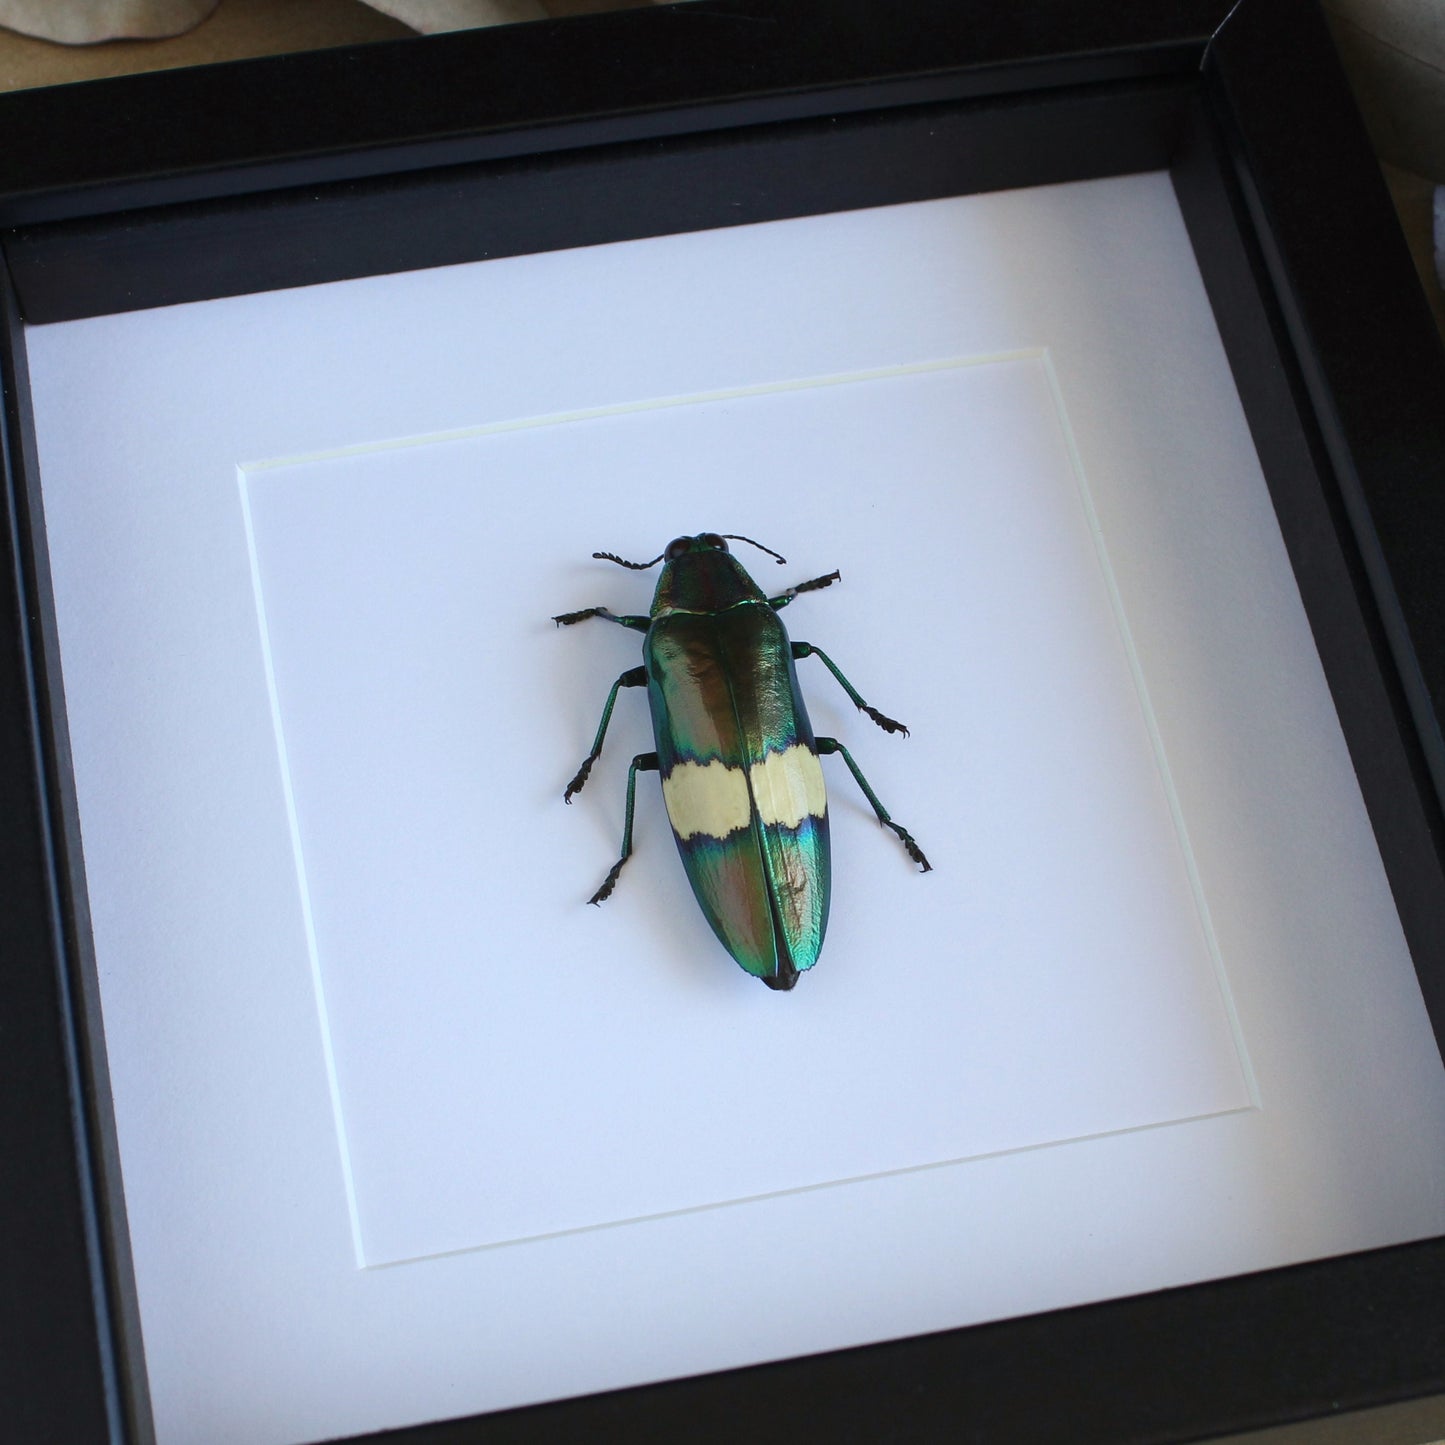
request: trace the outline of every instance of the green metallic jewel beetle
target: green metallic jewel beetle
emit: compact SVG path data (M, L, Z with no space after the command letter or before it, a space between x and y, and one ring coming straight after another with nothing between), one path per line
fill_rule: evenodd
M554 617L559 626L598 616L645 634L644 665L622 673L609 692L591 751L563 794L566 802L580 791L598 757L620 688L648 687L657 751L634 756L629 769L621 855L590 902L607 899L631 852L637 772L658 770L673 833L696 898L718 938L742 968L774 989L787 990L817 960L825 935L830 899L830 845L825 792L819 756L840 753L882 824L896 832L911 859L926 873L931 866L909 833L891 819L846 748L834 738L814 737L798 686L794 660L817 655L858 707L889 733L909 731L867 704L828 656L808 643L791 643L777 612L796 596L840 580L837 570L769 598L730 553L724 535L707 533L676 539L651 563L634 563L601 551L592 556L640 571L664 562L649 616L621 616L599 606ZM750 539L728 534L778 558L784 559Z

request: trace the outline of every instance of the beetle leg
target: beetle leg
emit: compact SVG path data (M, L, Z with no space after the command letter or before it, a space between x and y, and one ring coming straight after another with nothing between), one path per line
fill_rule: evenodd
M815 739L815 748L818 755L840 754L875 812L881 824L893 830L901 840L910 858L919 865L922 872L932 871L928 861L910 834L890 817L845 746L833 738L819 737Z
M613 614L606 606L599 606L553 616L552 620L559 626L575 624L593 617L600 617L636 631L647 632L651 624L651 619L646 616Z
M787 605L800 593L821 589L840 579L840 572L836 570L829 574L800 583L778 596L768 599L768 605L777 611Z
M610 896L623 866L631 855L633 848L632 838L635 797L635 779L638 771L658 771L660 766L658 754L654 752L636 755L629 766L626 800L624 830L620 857L609 871L603 884L590 900L591 904L598 905Z
M806 642L792 642L792 652L795 659L817 656L841 685L855 705L888 733L901 732L905 737L909 735L909 729L899 722L886 716L867 703L828 656L821 650Z
M600 754L616 700L619 688L643 686L647 684L646 667L640 666L622 674L612 686L605 704L599 726L590 752L576 774L568 785L564 794L564 802L570 804L573 795L580 791L586 782L592 766Z

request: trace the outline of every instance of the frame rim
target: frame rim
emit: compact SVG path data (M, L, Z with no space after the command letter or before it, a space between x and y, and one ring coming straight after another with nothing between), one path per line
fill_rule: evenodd
M204 199L525 154L876 108L881 94L889 106L1180 73L1197 67L1229 9L1226 0L1179 0L1144 8L1109 0L1082 13L1073 0L1039 0L1028 23L1002 8L972 0L966 26L943 0L905 0L897 27L879 29L876 0L707 0L707 4L682 3L82 82L0 95L0 146L9 174L0 189L0 228ZM205 118L194 132L172 123L177 112ZM128 124L96 129L94 119L116 111Z

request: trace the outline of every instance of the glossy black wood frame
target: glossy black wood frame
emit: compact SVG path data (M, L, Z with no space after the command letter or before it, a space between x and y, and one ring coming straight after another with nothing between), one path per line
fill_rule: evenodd
M25 369L24 325L331 279L861 206L1169 167L1233 368L1433 1020L1445 1042L1445 584L1445 363L1313 0L1030 0L699 0L686 5L0 96L0 374L6 499L0 572L0 1403L12 1439L146 1441L150 1432L68 758ZM927 1439L998 1442L1179 1441L1445 1390L1445 1238L1008 1322L392 1434L395 1441Z

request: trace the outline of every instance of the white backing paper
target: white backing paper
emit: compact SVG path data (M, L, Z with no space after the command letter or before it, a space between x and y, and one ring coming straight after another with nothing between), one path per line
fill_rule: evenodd
M374 1265L1249 1106L1225 996L1108 584L1044 356L803 381L624 412L554 418L407 446L247 468L243 479L300 878L357 1217L359 1258ZM645 538L652 518L715 509L817 547L816 533L855 539L847 581L873 603L853 627L908 697L915 732L906 748L872 735L818 662L804 669L821 727L891 773L889 800L934 851L937 876L903 891L904 852L867 825L866 804L838 759L833 782L839 881L827 966L784 1002L729 966L687 893L651 778L643 777L639 857L625 875L636 934L621 958L597 957L602 918L578 907L612 861L603 843L585 874L555 868L557 825L588 827L556 810L556 793L617 670L635 665L638 638L604 624L556 637L532 581L558 530L538 490L571 513L594 491L616 497L610 528ZM647 748L645 696L624 693L612 745L581 800L614 830L628 758ZM607 596L620 612L645 610L650 584L598 564L577 603ZM828 605L842 590L793 605L792 628L832 638ZM554 702L561 671L595 680L579 706ZM835 521L839 489L870 519L861 527ZM893 479L869 505L870 478Z

